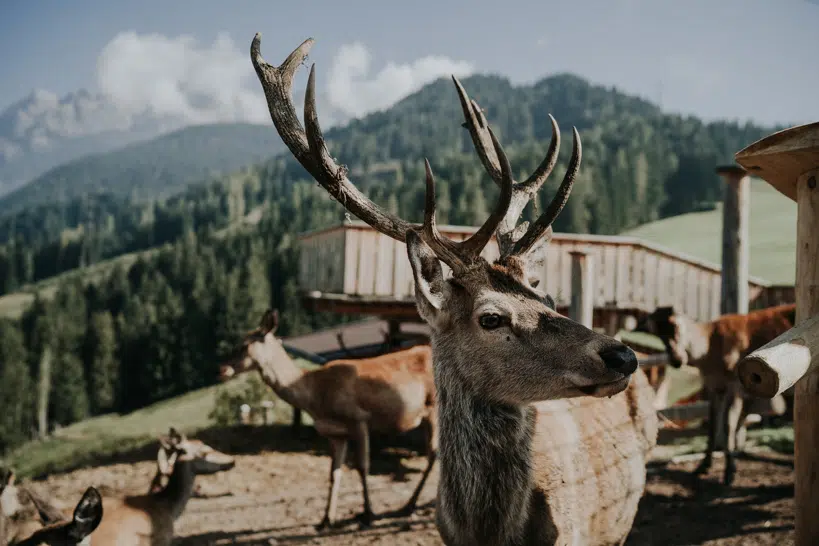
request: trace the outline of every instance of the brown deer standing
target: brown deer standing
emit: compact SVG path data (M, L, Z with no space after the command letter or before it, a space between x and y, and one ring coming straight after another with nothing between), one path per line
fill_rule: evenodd
M183 512L192 494L196 475L214 473L228 470L234 467L234 458L217 451L198 440L188 439L182 434L171 428L168 436L160 439L160 458L167 459L162 464L172 469L167 483L161 491L144 495L104 500L105 514L99 526L90 538L90 545L126 544L133 545L149 544L153 546L171 545L174 535L174 522Z
M88 488L76 506L71 518L67 519L58 509L28 490L20 488L14 484L14 472L4 472L0 479L0 544L12 546L34 546L38 545L67 546L81 543L96 529L102 517L103 510L101 498L98 491L92 487ZM32 504L33 512L21 502L20 496L28 497Z
M330 489L324 517L317 527L320 531L334 524L342 469L346 456L349 442L353 443L356 453L356 466L362 482L364 511L357 517L362 525L369 525L375 519L370 503L367 482L369 470L369 435L371 431L401 433L423 426L428 462L420 481L408 502L398 513L410 514L414 510L421 491L435 463L437 452L437 425L431 351L430 346L419 346L373 358L332 361L313 371L305 372L292 361L275 334L278 324L278 312L269 309L264 315L258 328L246 335L236 355L221 367L221 378L226 381L239 373L257 369L263 379L284 401L306 412L313 418L316 431L329 440L331 455Z
M457 243L442 236L436 227L434 180L427 162L427 190L423 226L413 225L380 208L357 190L328 152L317 119L315 104L315 66L311 68L305 99L304 129L299 122L291 99L293 76L314 42L307 39L277 68L261 59L259 33L251 45L251 59L265 93L271 118L285 144L306 170L347 210L380 232L407 244L419 313L431 327L436 391L439 402L441 475L437 508L437 526L446 545L622 544L630 531L644 487L646 455L656 442L657 424L653 391L630 349L612 338L592 331L554 311L554 301L531 282L540 246L550 238L551 224L566 202L580 163L580 141L574 130L574 151L565 178L550 206L531 226L516 226L520 213L556 164L560 130L552 117L553 137L547 157L528 180L516 184L507 159L480 110L454 77L468 128L483 165L501 189L499 201L487 221L467 240ZM479 255L495 233L500 244L500 258L490 265ZM445 279L441 261L452 269L452 278Z
M694 471L695 475L705 474L711 469L714 450L723 449L725 454L724 485L732 485L736 472L735 453L744 447L747 427L745 420L753 405L767 405L773 413L784 413L785 400L781 395L764 404L746 394L736 375L736 366L739 360L791 328L795 319L795 303L755 311L745 314L727 314L709 322L699 323L675 311L673 306L662 306L639 321L635 330L657 335L665 345L670 364L677 368L687 364L697 368L703 381L703 388L709 400L708 439L705 457Z

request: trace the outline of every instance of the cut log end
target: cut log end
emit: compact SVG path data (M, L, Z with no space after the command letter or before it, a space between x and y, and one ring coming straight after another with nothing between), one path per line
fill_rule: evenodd
M780 374L761 358L751 356L739 362L737 372L740 381L747 392L752 395L757 397L770 399L781 393L780 386Z

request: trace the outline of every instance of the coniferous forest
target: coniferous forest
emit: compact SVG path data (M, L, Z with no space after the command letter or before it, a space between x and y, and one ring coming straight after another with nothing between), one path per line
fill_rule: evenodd
M297 234L343 221L344 213L289 155L279 155L235 172L195 183L168 197L168 154L154 155L151 147L135 147L129 164L142 165L137 174L117 171L123 160L93 162L33 181L24 191L0 200L0 294L8 298L20 291L35 294L33 300L0 321L0 453L32 437L39 430L109 412L125 412L216 382L219 360L270 305L280 308L283 337L339 322L338 316L311 314L299 304ZM564 74L518 88L495 76L474 76L463 82L498 132L517 175L522 178L535 169L549 145L550 127L546 113L554 114L562 130L561 160L541 193L539 209L545 206L562 177L571 149L571 126L577 126L583 142L583 163L571 200L555 225L557 231L611 234L657 219L711 207L720 199L722 187L713 167L730 160L736 151L778 128L724 122L705 123L695 118L665 114L649 102ZM351 180L374 200L410 221L420 221L424 195L423 157L428 157L436 174L439 223L475 225L483 221L498 192L474 154L452 83L441 79L389 109L325 132L334 156L349 167ZM184 165L195 164L200 146L178 146Z

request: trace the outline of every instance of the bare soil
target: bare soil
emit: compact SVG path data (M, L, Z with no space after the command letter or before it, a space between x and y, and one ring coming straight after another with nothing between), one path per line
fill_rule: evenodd
M346 469L342 480L338 515L342 520L336 530L319 534L313 527L323 516L329 480L329 459L324 441L307 428L296 439L287 427L248 427L206 432L198 437L219 450L237 455L237 466L229 472L197 478L203 498L193 498L177 524L177 543L187 545L212 544L245 544L278 545L290 544L363 545L442 545L434 525L434 500L438 477L437 464L421 496L421 508L410 518L389 517L389 511L400 508L412 492L427 461L413 449L421 444L414 438L389 441L389 446L375 437L369 487L374 508L381 516L370 529L361 529L352 517L362 509L360 479L354 470ZM650 467L647 489L627 545L781 545L793 543L793 457L767 453L739 460L735 484L728 489L720 484L722 461L716 460L711 473L698 482L690 476L696 462ZM89 484L99 487L103 495L138 494L145 492L156 469L151 449L144 449L101 466L48 477L31 485L39 492L52 495L62 504L70 508Z

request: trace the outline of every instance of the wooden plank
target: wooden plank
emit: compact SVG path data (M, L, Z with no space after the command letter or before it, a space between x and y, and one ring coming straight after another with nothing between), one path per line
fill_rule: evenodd
M387 235L379 234L377 240L377 244L375 264L375 279L374 294L381 296L394 294L393 279L394 274L393 267L395 254L394 251L395 241Z
M344 286L343 293L352 294L357 293L357 284L359 273L358 267L360 240L360 231L354 230L344 230ZM318 286L313 289L320 289Z
M356 294L363 295L369 295L374 293L375 282L376 254L370 250L376 248L378 243L377 239L378 233L374 231L369 232L362 232L359 239L360 249L358 263L358 269L359 275Z
M616 275L614 281L614 303L620 302L632 301L632 266L631 268L632 247L625 245L618 245L616 248Z

